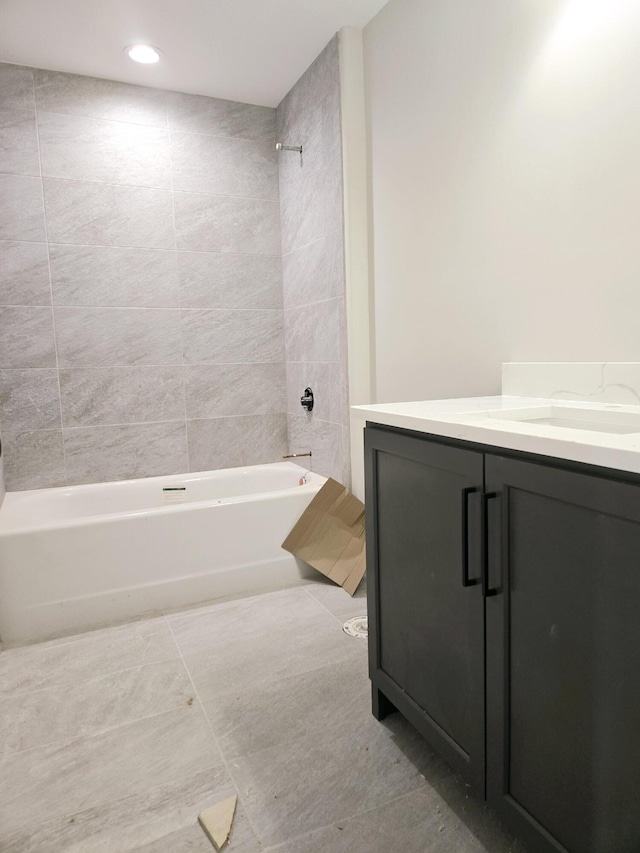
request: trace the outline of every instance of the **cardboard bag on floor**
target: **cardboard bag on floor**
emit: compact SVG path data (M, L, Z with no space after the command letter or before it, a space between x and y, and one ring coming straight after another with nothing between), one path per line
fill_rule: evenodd
M313 499L282 545L284 549L304 561L342 587L353 596L365 572L365 552L364 505L341 484L330 478Z

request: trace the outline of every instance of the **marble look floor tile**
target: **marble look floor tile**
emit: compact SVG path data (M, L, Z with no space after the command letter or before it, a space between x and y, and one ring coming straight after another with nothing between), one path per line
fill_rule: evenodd
M209 252L223 252L274 255L280 254L279 204L275 201L194 193L174 192L176 240L177 247L182 250Z
M35 430L22 430L15 432L5 426L2 437L4 462L5 486L10 491L19 491L29 489L48 488L66 485L66 473L62 433L60 429Z
M35 805L39 814L54 819L132 795L141 794L151 787L168 783L175 779L221 765L221 759L200 706L195 704L167 712L88 737L6 755L0 758L0 775L4 782L0 808L0 825L5 836L27 827L32 822Z
M353 719L343 716L322 722L314 731L311 727L305 735L257 752L231 760L230 768L244 801L248 814L265 845L276 844L295 836L346 818L356 813L381 806L390 800L424 786L424 779L420 771L405 753L405 744L369 715L364 713ZM450 770L437 762L443 775L450 775ZM407 731L406 737L416 739L415 733ZM423 742L421 748L428 754Z
M197 821L197 815L208 806L234 794L235 790L228 774L223 767L214 767L165 784L151 787L146 791L51 821L47 821L5 837L2 848L5 853L59 853L63 851L102 853L203 853L211 853L213 848ZM239 800L234 821L230 849L244 853L254 853L261 848L248 822L241 802Z
M35 110L34 92L34 73L32 68L0 62L0 109Z
M159 89L49 70L35 69L35 87L38 109L45 112L66 114L134 123L156 127L166 127L165 91Z
M0 700L21 694L51 688L69 686L94 677L120 671L130 666L148 664L179 658L179 653L170 630L164 618L144 619L127 625L97 630L88 633L0 652Z
M230 137L275 143L275 109L203 96L173 92L167 92L167 111L170 130L207 134L220 137Z
M168 190L44 178L44 189L49 241L56 243L171 249L175 248L172 195Z
M273 362L282 363L284 359L284 342L283 313L278 310L182 310L181 315L184 350L184 362L188 364L259 363Z
M82 368L64 369L60 371L60 387L63 422L65 427L166 421L184 419L184 397L182 367L144 367Z
M45 306L51 304L51 294L47 250L47 244L10 241L0 241L0 304L9 305L36 305Z
M344 257L342 232L334 231L309 244L283 256L283 272L284 306L289 308L344 295L345 291L344 278Z
M43 112L38 110L38 127L42 172L46 177L85 181L93 181L147 187L171 189L171 165L168 134L165 129L123 122Z
M281 461L287 446L287 429L285 414L263 414L258 415L191 420L187 422L190 467L192 471L203 471L240 466L262 464Z
M177 256L181 307L188 308L230 309L234 308L257 309L282 309L282 261L278 256L232 254L228 253L178 252Z
M0 700L0 754L28 749L80 737L85 737L194 702L195 697L189 677L181 660L174 659L130 668L119 672L102 675L75 684L46 688L38 691Z
M53 369L34 370L30 369L0 370L0 407L3 427L13 431L48 429L61 429L60 408L60 397L57 371Z
M330 581L320 579L305 586L306 592L312 596L339 620L344 621L356 616L366 615L367 611L366 586L366 580L363 578L354 596L349 595L345 590ZM366 647L364 641L361 646Z
M59 245L51 244L49 248L54 305L110 307L179 307L176 254L172 252L162 250L106 247Z
M522 849L502 830L497 822L465 795L462 783L456 777L442 781L437 790L428 785L365 813L353 817L271 849L280 853L316 853L321 850L333 853L369 853L373 850L401 850L405 853L517 853Z
M56 356L53 321L53 313L51 307L28 307L9 306L0 308L0 327L2 331L0 338L0 368L43 368L56 366Z
M364 718L370 714L371 693L366 656L357 656L306 672L271 680L256 687L249 686L242 690L236 690L205 700L204 707L211 722L221 749L227 761L279 745L283 745L312 731L320 731L329 719L337 726L342 719Z
M180 327L180 311L164 309L107 308L56 306L55 311L56 334L59 363L60 367L103 367L180 364L182 343Z
M301 589L272 594L269 598L261 597L225 603L198 615L170 619L170 624L200 696L206 698L257 686L294 673L302 673L328 664L350 659L362 660L362 653L353 640L345 635L333 617ZM226 654L216 654L216 650L224 647Z
M187 419L195 419L283 413L285 406L285 363L248 364L200 365L184 365L185 400Z
M183 421L172 422L100 426L64 429L63 434L68 484L93 483L183 473L188 469L186 428Z
M41 242L45 242L45 229L42 190L42 180L37 177L21 176L0 174L0 240L7 240Z
M22 175L40 175L40 166L38 154L38 140L36 128L35 117L33 110L9 110L0 108L0 172Z
M279 196L278 185L278 166L277 153L273 144L239 139L222 138L200 134L173 132L171 136L171 158L174 190L277 200Z

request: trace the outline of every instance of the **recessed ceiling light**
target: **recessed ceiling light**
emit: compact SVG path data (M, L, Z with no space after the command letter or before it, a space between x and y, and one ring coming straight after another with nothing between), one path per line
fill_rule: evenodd
M161 51L157 48L156 48L149 45L138 44L128 46L124 49L125 53L134 61L145 64L152 64L158 62L161 56Z

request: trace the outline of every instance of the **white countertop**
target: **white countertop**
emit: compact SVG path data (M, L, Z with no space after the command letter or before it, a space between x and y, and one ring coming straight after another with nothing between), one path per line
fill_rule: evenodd
M635 405L515 396L497 396L357 406L351 408L352 426L359 430L367 421L481 444L591 464L640 474L640 405ZM596 415L601 412L603 421L625 415L638 417L638 430L620 434L580 428L498 419L501 410L534 410L527 413L527 417L545 416L551 406L556 414L572 420L571 410L588 410ZM574 417L580 416L580 411L574 411Z

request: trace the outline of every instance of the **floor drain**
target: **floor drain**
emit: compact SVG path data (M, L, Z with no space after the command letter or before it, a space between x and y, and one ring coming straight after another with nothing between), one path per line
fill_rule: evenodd
M360 616L349 619L343 624L343 631L351 636L362 639L367 639L368 635L368 631L367 616Z

